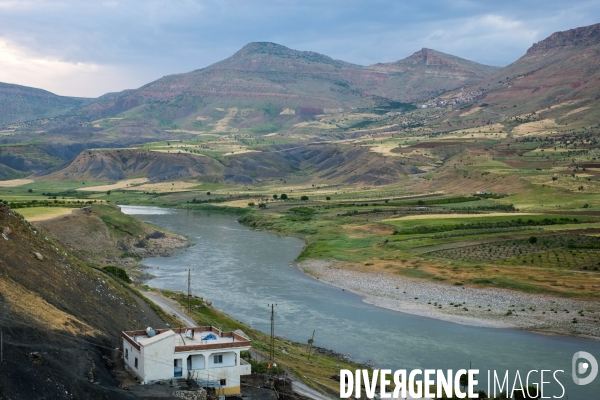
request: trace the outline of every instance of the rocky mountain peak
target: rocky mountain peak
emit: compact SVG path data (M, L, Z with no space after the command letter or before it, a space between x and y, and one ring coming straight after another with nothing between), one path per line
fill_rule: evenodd
M255 59L275 58L284 59L302 60L302 61L314 63L335 64L342 63L322 54L310 51L302 51L291 49L285 46L270 42L253 42L246 45L232 56L228 60L242 60L250 58Z
M594 45L600 43L600 23L588 26L572 29L565 31L555 32L547 38L534 44L527 52L528 54L534 52L543 51L555 48L582 45Z

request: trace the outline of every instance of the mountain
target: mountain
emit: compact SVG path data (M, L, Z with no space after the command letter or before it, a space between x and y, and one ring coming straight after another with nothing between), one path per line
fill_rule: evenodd
M0 83L0 127L10 124L27 121L54 117L71 112L84 104L88 99L60 96L44 90L12 84L4 83Z
M600 24L593 25L554 33L547 38L533 45L526 54L513 63L472 87L485 90L487 94L482 101L510 116L547 109L548 107L578 110L566 118L580 118L584 115L594 116L593 112L598 109L600 97ZM579 110L583 107L589 107L585 110Z
M315 52L294 50L274 43L260 42L247 45L230 57L206 68L186 73L167 76L134 90L102 97L84 110L92 115L106 116L118 114L137 107L145 115L152 115L164 120L174 120L184 118L209 105L213 107L253 107L271 105L277 110L292 109L298 114L313 114L328 109L371 107L392 102L409 102L426 100L433 93L439 93L474 83L497 71L497 67L489 67L425 48L409 58L394 63L363 66L337 60ZM142 106L153 104L152 111Z
M388 79L392 84L384 85L377 89L377 94L384 97L396 98L402 101L409 102L421 101L432 98L442 93L459 87L470 86L501 70L501 67L488 66L430 49L424 48L423 49L406 58L395 62L375 64L370 69L386 73L392 77Z

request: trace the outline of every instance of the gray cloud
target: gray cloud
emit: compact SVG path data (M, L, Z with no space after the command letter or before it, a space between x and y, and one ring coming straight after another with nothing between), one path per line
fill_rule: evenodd
M27 85L36 85L62 94L96 96L105 92L133 88L165 75L201 68L227 57L250 41L273 41L296 49L317 51L335 58L364 65L399 60L425 46L487 64L507 65L522 55L531 44L557 31L599 22L600 0L585 0L575 3L547 0L487 2L462 0L450 2L443 1L402 2L390 0L368 1L350 0L339 1L293 0L131 0L127 1L95 0L30 0L14 1L0 0L0 44L4 43L4 57L0 53L0 80ZM16 59L30 65L29 76L23 69L16 71Z

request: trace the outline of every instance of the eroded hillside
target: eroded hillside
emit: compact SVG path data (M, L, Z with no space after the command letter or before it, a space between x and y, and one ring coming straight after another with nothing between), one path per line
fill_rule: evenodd
M118 389L118 383L112 373L120 331L126 329L142 329L148 326L165 326L165 324L144 301L110 277L84 265L61 245L51 240L13 211L0 202L0 229L2 233L0 240L0 318L3 334L3 361L0 365L0 395L4 398L108 399L133 398L128 392Z

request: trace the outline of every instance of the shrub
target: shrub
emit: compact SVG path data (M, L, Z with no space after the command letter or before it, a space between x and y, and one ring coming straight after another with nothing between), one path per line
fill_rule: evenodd
M300 199L303 201L305 201L309 200L309 197L305 195L302 195Z
M126 283L132 283L132 282L126 271L122 268L114 266L108 266L103 268L103 271Z
M537 237L532 236L532 237L529 238L529 243L534 244L538 243L537 242Z

